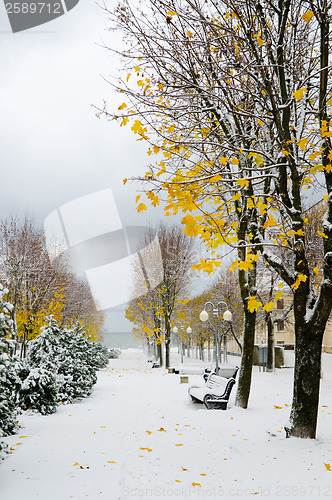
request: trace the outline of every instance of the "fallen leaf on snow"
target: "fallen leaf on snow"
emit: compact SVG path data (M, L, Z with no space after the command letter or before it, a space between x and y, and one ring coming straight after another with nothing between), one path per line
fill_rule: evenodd
M282 409L282 407L275 405L273 406L277 409Z
M189 470L183 467L181 467L183 471L187 471Z
M201 485L202 484L193 482L192 485L192 486L196 486L201 487Z
M147 434L150 435L153 433L150 431L146 431Z
M114 464L118 462L114 461L109 461L106 463L113 463Z
M166 432L166 430L165 429L161 427L158 431L161 432Z
M183 444L175 444L175 446L183 446Z
M324 465L328 471L331 471L331 465L326 463L324 463Z

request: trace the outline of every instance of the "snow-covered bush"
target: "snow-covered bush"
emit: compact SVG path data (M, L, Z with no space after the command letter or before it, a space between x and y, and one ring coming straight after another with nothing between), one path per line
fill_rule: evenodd
M42 333L34 340L31 343L28 358L29 365L34 368L42 368L52 371L56 376L56 383L59 402L71 402L89 396L92 392L93 386L97 380L96 371L106 365L109 358L106 349L101 345L90 341L86 338L84 330L78 325L71 329L61 329L53 318L49 317L49 324L42 329Z
M2 353L0 356L0 427L2 435L5 436L12 434L15 428L16 416L16 410L15 406L16 400L16 396L14 388L11 387L10 367L11 362L10 359L6 353Z
M118 359L121 353L121 350L116 348L109 348L108 350L109 354L109 358L112 359Z
M38 411L44 415L53 413L56 411L58 403L58 395L57 390L56 377L54 373L44 368L31 368L27 365L23 372L24 374L24 378L19 395L19 406L24 410L32 409Z
M13 361L9 356L12 350L12 343L11 338L14 333L13 322L10 317L9 314L12 309L12 305L5 301L4 296L9 292L0 285L0 453L4 451L5 446L1 441L1 437L15 433L17 413L16 412L16 404L20 385L20 381L16 373Z

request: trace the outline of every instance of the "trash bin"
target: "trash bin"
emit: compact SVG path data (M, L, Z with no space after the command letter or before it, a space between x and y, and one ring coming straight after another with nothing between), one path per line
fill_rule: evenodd
M263 371L267 370L266 369L268 354L268 347L265 345L260 345L259 348L259 371L263 366Z

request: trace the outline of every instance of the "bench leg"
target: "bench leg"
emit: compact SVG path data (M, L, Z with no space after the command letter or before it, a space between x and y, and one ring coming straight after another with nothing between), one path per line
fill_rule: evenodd
M222 401L207 399L207 397L204 401L204 403L207 409L215 409L226 410L227 408L227 401Z

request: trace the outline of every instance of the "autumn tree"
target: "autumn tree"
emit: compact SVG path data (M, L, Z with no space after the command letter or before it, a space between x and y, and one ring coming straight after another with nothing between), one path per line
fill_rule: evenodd
M168 225L160 223L156 229L152 229L146 233L144 240L144 260L136 265L135 281L133 285L133 292L136 298L130 307L134 321L139 323L145 334L149 337L155 336L157 344L161 346L161 340L165 341L165 365L168 369L170 362L171 318L177 307L187 300L192 274L191 267L194 263L195 251L195 241L183 233L180 226L174 225ZM154 278L157 266L158 277ZM153 240L157 243L151 247ZM161 275L159 267L161 263ZM127 316L130 317L129 310ZM152 282L152 286L148 285Z
M151 0L136 7L124 0L110 15L113 28L122 30L127 45L122 53L126 75L119 84L119 74L112 83L126 98L117 112L105 113L121 121L120 126L130 125L137 138L149 143L148 155L157 154L157 160L141 178L147 182L146 197L156 205L164 192L168 199L165 214L184 212L183 223L187 233L198 236L218 254L218 245L228 244L238 252L238 258L231 269L238 269L242 301L244 305L244 330L243 353L236 404L246 408L249 396L255 319L260 304L257 298L256 263L259 253L293 291L296 344L296 360L290 435L315 438L319 393L322 336L332 307L332 184L331 103L328 77L330 52L329 25L331 6L327 0L217 0ZM305 234L306 219L303 208L304 189L314 185L318 177L327 201L327 209L318 236L322 239L323 253L320 287L313 286ZM200 267L211 271L214 264L203 259ZM280 247L291 255L290 259L279 258Z
M98 334L95 327L99 330L102 324L102 319L95 309L89 286L72 273L64 257L60 256L51 263L46 249L44 231L39 228L31 217L26 216L22 222L14 217L0 222L0 272L1 282L8 287L8 299L13 305L11 313L15 330L18 334L23 346L22 355L25 355L27 342L39 335L41 327L46 323L46 318L51 315L61 324L74 324L78 321L87 322L87 328L96 338Z

